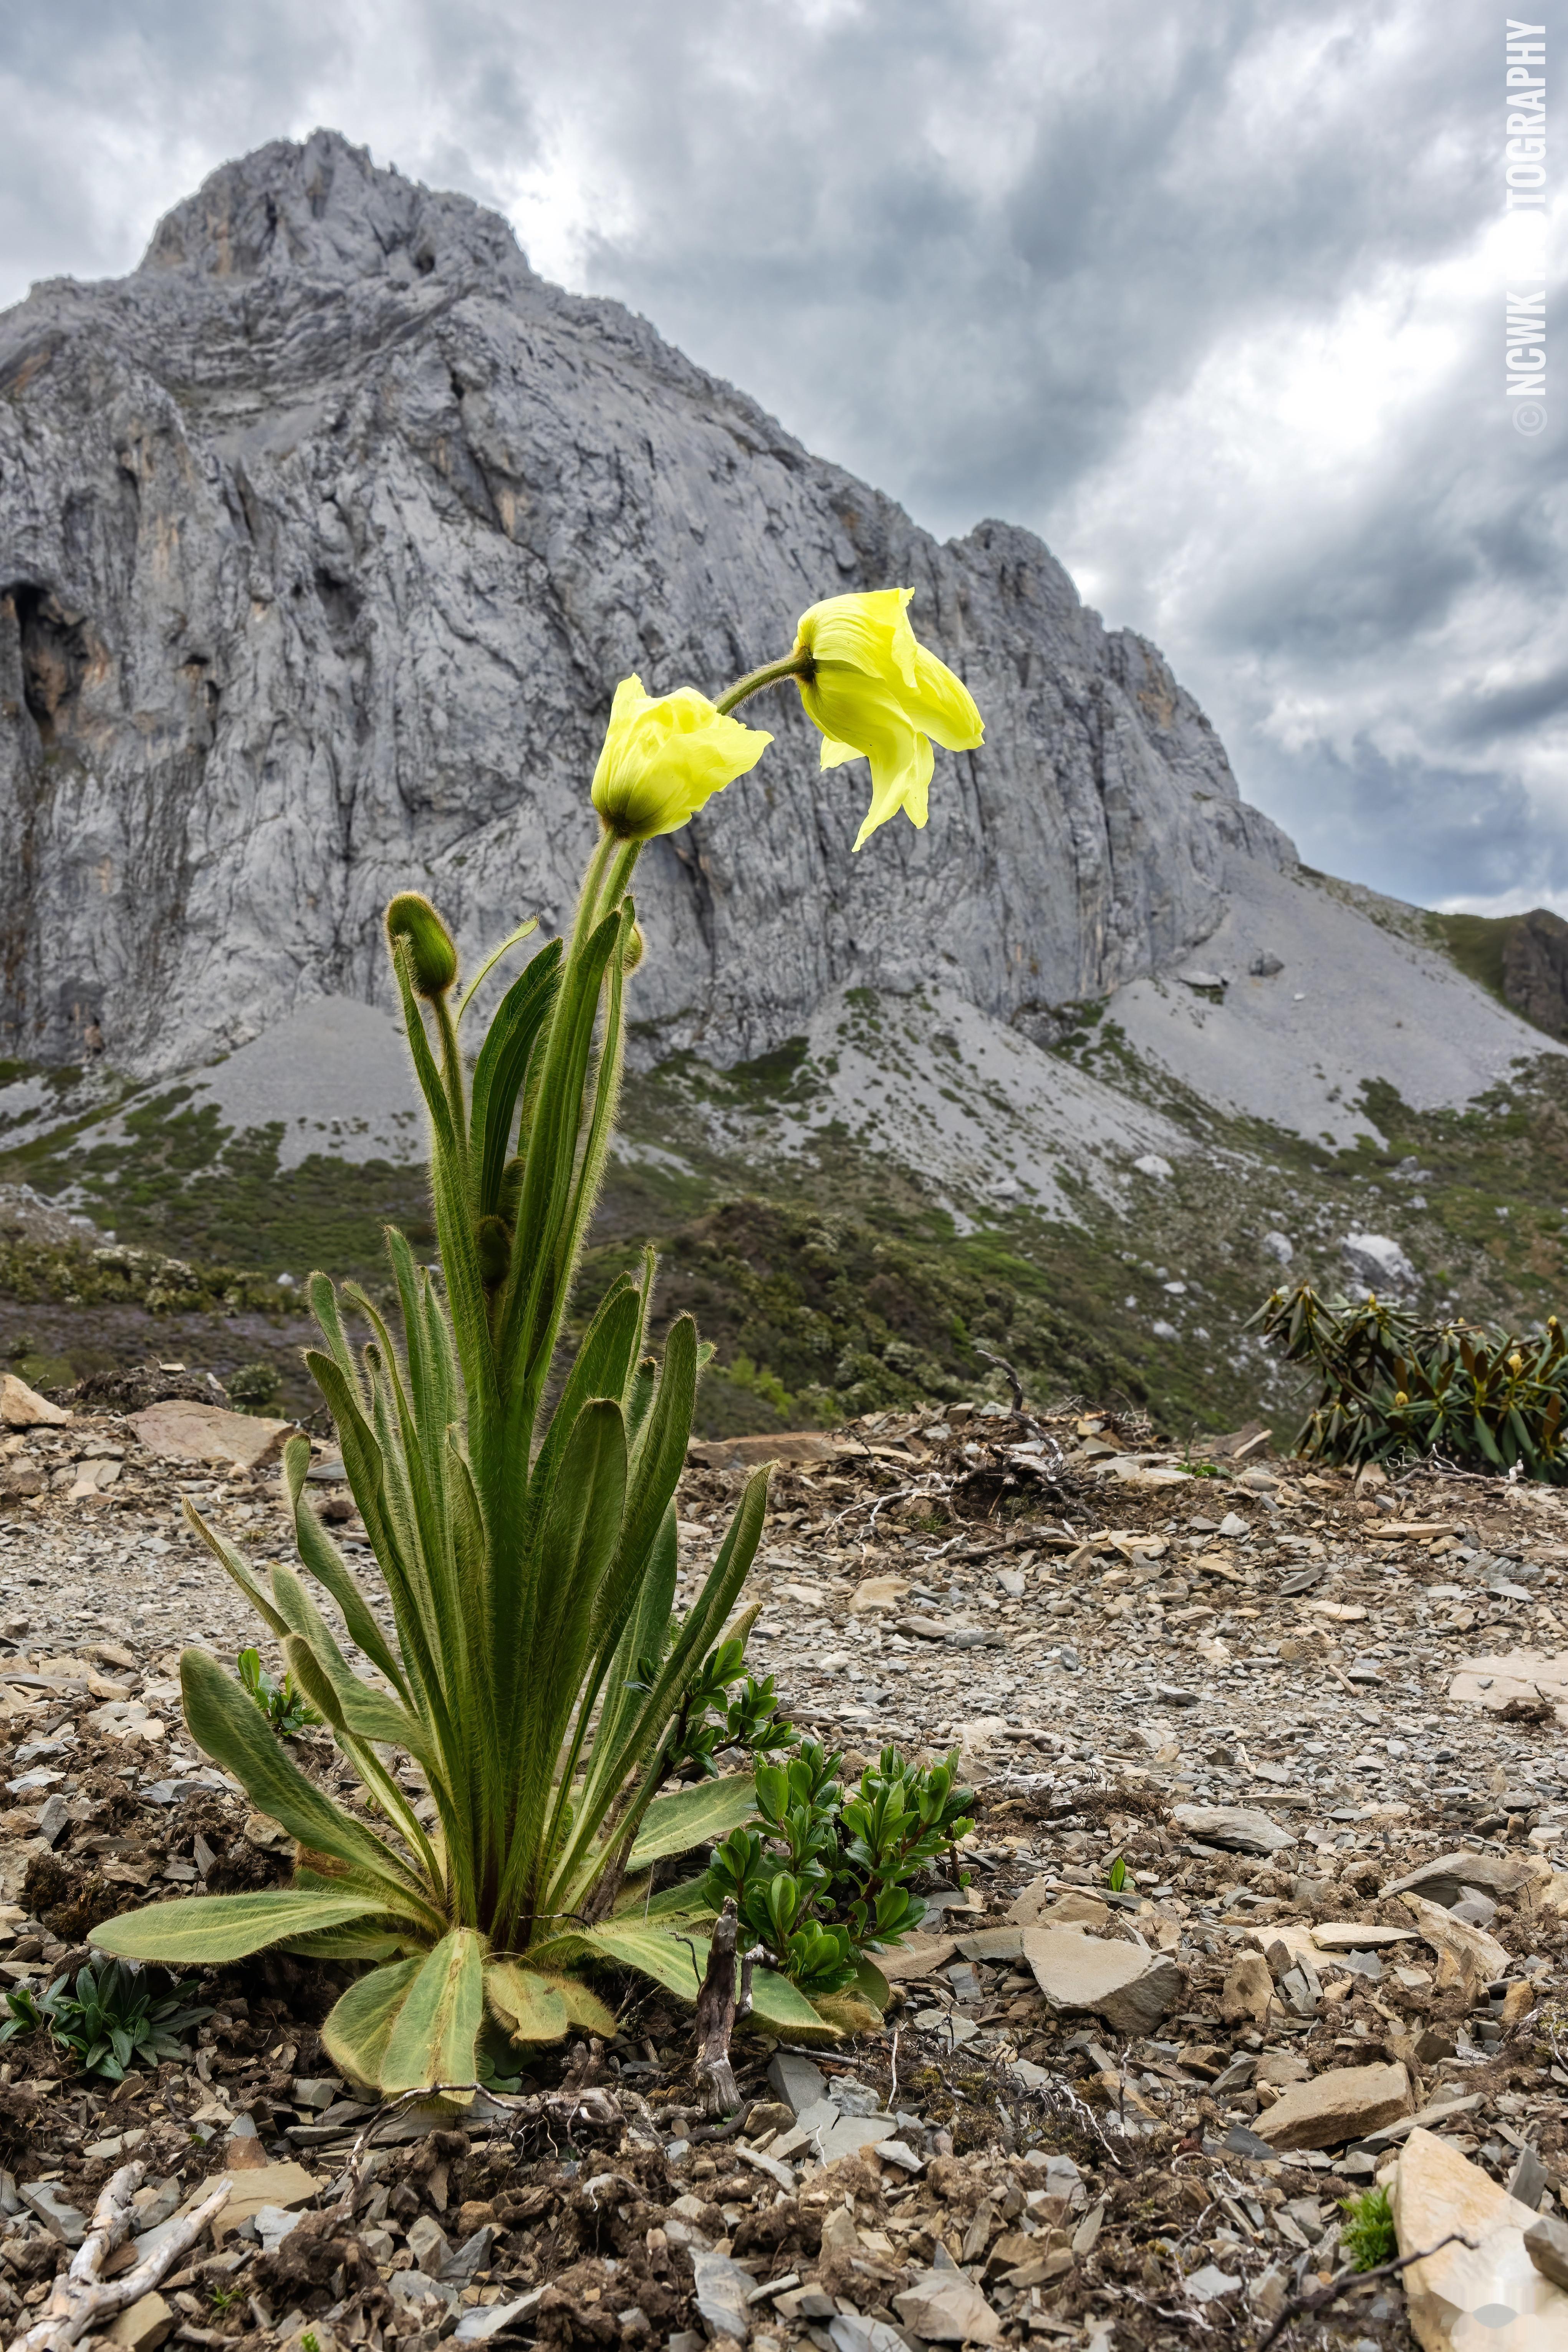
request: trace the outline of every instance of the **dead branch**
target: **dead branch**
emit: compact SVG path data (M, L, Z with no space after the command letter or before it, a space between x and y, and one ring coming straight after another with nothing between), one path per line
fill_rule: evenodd
M145 2176L145 2166L135 2161L117 2170L100 2192L88 2233L66 2270L58 2275L36 2322L13 2339L8 2352L68 2352L86 2333L110 2320L152 2290L197 2239L229 2197L231 2185L226 2181L163 2234L158 2246L140 2264L110 2282L100 2276L103 2263L127 2239L134 2217L132 2200Z
M1397 2274L1413 2264L1427 2260L1451 2243L1458 2242L1473 2251L1475 2243L1461 2232L1453 2231L1433 2246L1362 2272L1347 2265L1325 2284L1306 2294L1291 2297L1258 2347L1258 2352L1268 2352L1296 2319L1312 2316L1337 2300L1351 2287Z
M737 2013L736 1958L738 1927L735 1899L727 1897L714 1929L705 1977L697 1997L695 2022L699 2047L695 2071L700 2110L712 2117L730 2115L740 2104L728 2053Z

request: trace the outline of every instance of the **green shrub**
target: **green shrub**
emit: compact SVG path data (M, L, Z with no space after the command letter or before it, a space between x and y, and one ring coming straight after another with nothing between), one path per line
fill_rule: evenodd
M956 1785L956 1751L943 1763L925 1769L906 1762L894 1747L886 1747L850 1796L834 1777L843 1759L811 1742L787 1764L759 1766L756 1773L757 1805L765 1828L737 1828L717 1850L704 1885L706 1900L714 1910L733 1897L742 1926L768 1958L811 1997L832 1996L862 1979L866 1953L913 1932L926 1906L909 1883L972 1828L973 1790Z
M1495 1472L1513 1470L1552 1484L1568 1481L1568 1344L1555 1315L1539 1338L1522 1339L1460 1322L1429 1325L1370 1295L1360 1306L1318 1294L1305 1282L1273 1292L1252 1319L1290 1361L1312 1365L1321 1391L1294 1442L1297 1453L1345 1466L1437 1454L1458 1467Z
M259 1360L239 1366L225 1382L230 1403L244 1411L259 1413L267 1413L275 1403L282 1389L282 1377L275 1365Z

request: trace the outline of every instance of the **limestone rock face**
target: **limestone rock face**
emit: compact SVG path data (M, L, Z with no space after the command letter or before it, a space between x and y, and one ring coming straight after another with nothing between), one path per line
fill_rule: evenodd
M1147 643L1104 628L1037 538L997 521L940 546L885 498L809 454L744 394L706 376L617 304L570 297L535 276L498 216L382 170L333 132L225 165L162 224L140 268L119 282L48 281L0 320L0 773L5 1053L155 1074L246 1041L274 1014L324 992L392 1004L379 916L394 887L427 888L474 959L528 911L560 929L594 825L586 793L615 681L634 669L655 693L686 681L709 691L788 646L804 605L840 590L912 583L918 632L966 677L988 722L982 752L939 759L927 831L899 824L849 855L869 790L863 763L824 775L791 688L747 711L779 739L764 769L643 857L638 893L652 947L635 1000L644 1055L685 1044L725 1062L779 1043L834 984L908 988L930 973L1040 1039L1058 1033L1058 1008L1186 957L1221 919L1224 862L1291 867L1290 844L1241 801L1216 734Z

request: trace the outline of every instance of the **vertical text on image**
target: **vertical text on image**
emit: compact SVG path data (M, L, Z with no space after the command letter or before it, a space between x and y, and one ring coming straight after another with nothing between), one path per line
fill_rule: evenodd
M1508 231L1505 327L1506 395L1511 404L1513 427L1528 438L1542 433L1546 424L1546 227L1547 218L1545 26L1507 18L1505 36L1505 116L1504 179Z

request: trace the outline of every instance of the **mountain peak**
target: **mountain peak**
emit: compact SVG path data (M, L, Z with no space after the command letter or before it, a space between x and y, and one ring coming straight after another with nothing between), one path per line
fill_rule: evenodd
M185 272L225 279L287 273L341 282L383 277L410 283L422 278L468 277L477 268L530 273L510 226L503 217L459 194L433 192L390 167L376 167L367 148L357 147L337 131L320 128L303 142L275 141L220 167L160 222L140 267L140 273Z

